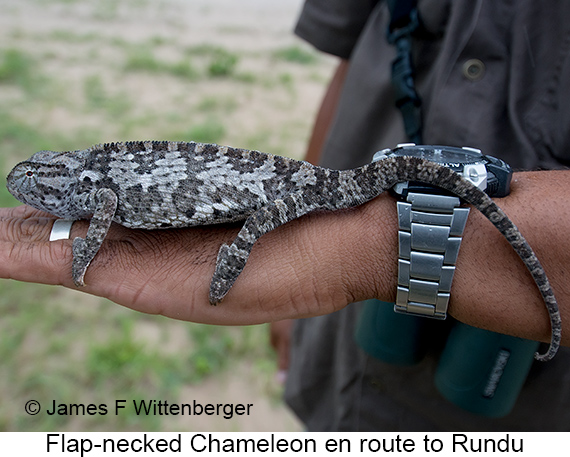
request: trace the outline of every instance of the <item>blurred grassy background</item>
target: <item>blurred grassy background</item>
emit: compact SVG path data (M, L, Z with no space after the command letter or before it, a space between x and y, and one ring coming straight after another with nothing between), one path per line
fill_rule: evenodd
M157 139L215 142L301 158L317 108L333 64L293 37L292 28L302 0L117 0L1 0L0 9L0 170L5 177L13 165L39 149L74 150L102 142L142 139ZM227 431L299 430L299 426L281 402L281 388L274 382L275 358L269 347L267 326L231 328L200 325L140 314L76 291L0 280L0 431L94 430ZM122 415L60 416L44 413L54 399L59 403L88 403L113 405L116 399L153 399L171 402L232 403L254 403L253 415L225 419L213 416L137 416L132 408ZM44 409L37 416L29 416L23 411L26 400L38 400ZM0 205L9 207L18 204L1 185Z

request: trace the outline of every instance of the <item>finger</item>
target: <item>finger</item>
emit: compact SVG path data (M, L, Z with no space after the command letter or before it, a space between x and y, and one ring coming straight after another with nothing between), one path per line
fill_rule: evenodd
M56 284L69 285L72 281L68 278L71 267L71 243L67 240L55 242L42 241L31 243L0 241L0 277L10 279L47 284Z
M203 303L207 309L212 308L207 302L208 281L211 276L216 254L217 242L208 240L210 237L207 230L192 229L156 231L135 230L127 231L121 240L106 240L87 270L84 291L105 296L116 302L135 309L153 314L157 313L179 318L190 313L188 304L196 301L191 295L203 295ZM172 304L179 289L186 288L185 284L193 284L186 292L179 292L183 297L178 310Z
M50 237L56 217L44 212L37 210L25 205L13 208L0 208L0 241L6 241L14 243L28 243L49 241ZM84 237L87 232L89 221L85 220L79 220L73 222L68 238L72 240L76 237ZM111 239L119 239L124 236L124 232L128 229L113 223L106 238Z
M26 243L48 241L53 225L56 218L44 212L36 210L30 207L24 205L13 208L0 208L0 240L15 243L23 242Z
M0 277L5 278L54 284L59 283L57 272L60 268L65 255L63 244L58 242L57 247L51 246L47 241L55 219L45 213L24 205L13 208L0 208Z
M39 216L45 216L54 217L45 212L35 209L27 205L21 205L16 207L0 208L0 220L7 218L13 218L18 217L23 218Z
M71 261L71 241L65 240L49 242L50 233L56 218L44 212L43 212L24 205L12 208L0 208L0 277L30 282L36 282L48 284L67 284L66 274L69 270ZM77 232L82 229L80 225L72 228Z

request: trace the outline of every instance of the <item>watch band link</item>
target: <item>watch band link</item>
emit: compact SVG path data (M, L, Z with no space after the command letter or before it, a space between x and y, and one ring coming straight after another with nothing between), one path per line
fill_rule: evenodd
M452 196L428 194L409 192L407 198L407 202L397 202L399 225L399 248L397 297L394 309L397 312L439 319L446 319L453 275L465 225L469 212L469 208L460 208L460 199Z

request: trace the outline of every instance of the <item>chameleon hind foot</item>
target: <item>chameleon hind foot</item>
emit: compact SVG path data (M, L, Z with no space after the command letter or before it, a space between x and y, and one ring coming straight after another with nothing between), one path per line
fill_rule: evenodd
M224 244L220 248L218 253L215 271L210 284L209 299L211 305L216 305L222 301L233 285L239 275L244 269L249 253L239 249L234 244L230 245Z

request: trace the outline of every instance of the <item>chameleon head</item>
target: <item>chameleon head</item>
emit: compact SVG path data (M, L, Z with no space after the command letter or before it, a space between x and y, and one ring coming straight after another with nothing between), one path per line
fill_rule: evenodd
M62 154L49 151L40 151L34 155L27 161L21 162L14 167L7 177L7 188L12 195L21 202L33 207L50 213L54 215L64 217L61 213L68 213L69 205L73 200L73 195L77 185L77 180L69 166L64 160L58 160Z

